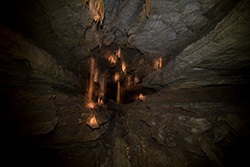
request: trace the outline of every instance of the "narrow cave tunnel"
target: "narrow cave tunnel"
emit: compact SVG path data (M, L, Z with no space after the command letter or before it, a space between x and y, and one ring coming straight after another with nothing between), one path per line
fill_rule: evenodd
M114 167L152 167L249 166L250 134L249 94L250 78L250 2L246 0L32 0L2 0L1 4L0 31L0 89L1 115L2 163L8 166L20 165L45 167L49 166Z

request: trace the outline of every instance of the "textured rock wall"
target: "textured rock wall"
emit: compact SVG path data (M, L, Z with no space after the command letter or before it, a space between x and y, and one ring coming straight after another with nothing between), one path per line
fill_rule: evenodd
M174 55L180 51L185 47L192 42L196 41L199 37L203 35L211 29L227 12L226 10L221 10L222 6L226 6L225 1L209 1L182 0L178 1L152 1L151 6L151 11L149 19L143 19L133 26L131 28L128 32L129 36L129 41L131 45L135 45L138 49L151 55L158 55L165 56L168 60L168 56ZM229 9L236 3L233 1L229 3L226 5Z
M149 166L214 166L234 166L246 164L248 159L243 152L248 150L250 146L248 142L250 129L249 122L249 88L249 84L241 87L233 86L222 86L201 88L179 89L168 89L162 90L157 94L146 96L144 100L129 104L120 108L126 115L126 119L123 124L127 133L119 136L123 136L120 142L124 145L124 149L120 149L120 153L125 157L121 164L125 166L128 159L131 166L140 166L143 154L147 157L142 160ZM127 157L126 155L125 149L129 150Z
M147 63L151 63L155 57L164 56L163 61L168 62L180 52L189 44L199 39L206 34L224 17L225 17L238 1L234 0L227 1L223 0L208 0L204 1L196 0L151 0L151 12L149 18L146 18L145 1L137 0L130 0L126 1L120 0L105 0L105 11L104 24L101 26L94 23L88 5L85 8L82 0L66 0L46 1L48 0L22 1L13 0L11 1L5 1L2 6L3 14L1 18L1 22L23 33L30 38L34 40L37 44L45 49L59 61L72 68L79 63L84 66L88 63L87 59L90 54L91 50L99 46L116 44L137 49L146 56Z
M87 27L91 26L91 20L89 20L88 11L84 9L82 0L66 1L56 0L58 1L36 0L31 2L27 0L23 1L18 1L14 0L12 1L4 1L2 5L1 14L1 22L20 32L24 34L34 41L42 48L43 48L52 55L60 62L69 67L73 69L77 64L81 55L88 56L87 48L89 44L84 41L84 35ZM81 50L82 45L87 47Z
M55 126L58 124L57 109L50 99L52 97L51 92L65 92L72 94L82 93L83 89L82 82L80 79L80 75L78 73L74 73L58 63L54 58L45 51L38 47L21 35L11 31L5 27L1 26L0 35L1 40L0 47L0 60L1 64L0 69L0 81L1 101L5 109L3 113L5 117L7 126L12 123L18 127L12 127L19 129L12 132L19 137L33 135L45 134L54 130Z
M95 142L82 147L83 142L95 141L101 138L110 129L112 129L112 117L115 112L111 109L101 108L96 109L95 114L100 127L94 131L86 123L93 114L94 110L91 110L86 107L85 98L83 94L85 90L85 76L84 72L80 75L79 70L72 71L56 60L47 52L39 47L31 40L20 34L14 32L1 25L0 28L0 82L1 126L2 139L5 144L3 147L4 156L3 157L10 166L20 164L27 166L31 166L40 162L39 166L49 166L55 162L59 166L66 166L68 160L72 165L87 164L93 166L93 161L92 157L104 150L101 146L94 149L99 143ZM88 155L88 149L93 149L92 153ZM84 156L89 158L81 159L77 156ZM57 150L64 150L59 155ZM17 161L8 161L12 158ZM59 162L55 159L59 156ZM79 148L82 150L78 154ZM73 159L68 157L73 155Z
M13 86L21 85L22 86L32 86L32 82L36 82L33 84L38 84L40 82L45 85L46 81L48 85L53 87L53 84L61 84L73 89L79 89L80 92L81 84L80 77L79 73L74 73L63 66L56 60L50 55L45 51L36 46L31 42L26 39L20 34L14 33L5 27L1 26L1 58L2 62L1 71L3 77L1 77L2 82L1 83L2 85ZM21 83L13 83L14 85L10 82L20 79Z
M165 87L169 86L182 87L192 87L225 84L239 84L249 82L249 75L247 72L250 66L249 47L250 46L249 39L250 35L249 30L250 25L249 18L250 14L248 9L250 5L248 1L241 1L211 32L196 42L187 47L173 60L166 65L162 70L151 73L148 77L144 79L144 85L151 87Z

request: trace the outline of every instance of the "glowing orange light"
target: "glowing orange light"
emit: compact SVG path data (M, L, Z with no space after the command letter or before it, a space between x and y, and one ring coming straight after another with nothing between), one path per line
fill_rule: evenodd
M98 105L103 105L104 104L103 99L102 100L99 96L98 101Z
M120 46L116 54L118 58L121 58L121 49Z
M108 59L111 64L115 65L117 61L117 57L114 55L110 55Z
M90 119L89 123L92 125L97 125L97 121L95 115Z
M94 102L90 101L87 105L88 108L93 109L95 106Z
M145 100L145 97L141 92L138 97L138 99L142 101Z
M161 69L162 67L162 57L155 59L154 62L154 69Z
M115 72L115 77L114 78L116 83L119 79L119 77L120 77L118 72L116 74Z
M90 119L86 122L87 124L88 125L93 129L98 128L99 128L99 125L95 116L95 114L93 117L89 118Z
M126 72L126 65L124 61L122 61L122 70L125 74Z
M162 67L162 57L160 57L159 60L159 64L158 68L161 69Z

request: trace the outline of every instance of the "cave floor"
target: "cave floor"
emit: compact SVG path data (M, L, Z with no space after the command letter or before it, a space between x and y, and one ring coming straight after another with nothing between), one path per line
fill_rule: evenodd
M153 94L146 96L144 101L136 101L132 103L118 105L111 101L103 107L98 107L94 109L87 109L83 102L85 97L79 94L75 95L67 93L53 90L44 92L32 90L20 91L16 88L11 91L16 93L11 98L13 104L10 110L20 111L18 115L6 115L5 124L9 127L9 131L3 131L7 134L6 149L6 156L18 160L9 163L18 163L32 166L34 163L38 166L84 166L93 167L100 166L104 167L113 166L134 166L136 167L155 166L234 166L242 164L246 165L248 161L246 153L250 147L249 142L250 127L249 116L249 94L248 85L234 86L225 86L215 86L187 89L165 89ZM39 125L33 124L33 128L29 128L30 126L29 122L24 119L15 123L16 117L29 118L35 110L35 112L43 113L43 110L54 110L50 114L40 115L43 117L55 117L56 125L51 129L53 122L47 122L47 131L37 131ZM95 115L101 127L94 129L86 125L86 121L93 112ZM27 129L30 130L28 134Z

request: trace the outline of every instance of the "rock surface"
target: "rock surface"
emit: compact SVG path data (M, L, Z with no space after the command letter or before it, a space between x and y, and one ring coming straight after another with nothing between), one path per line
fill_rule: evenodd
M246 152L250 149L249 94L249 35L249 2L245 0L151 0L150 15L146 18L145 0L105 0L105 17L103 26L93 21L89 4L85 7L82 0L40 0L28 1L8 0L1 2L0 33L0 81L1 123L3 143L3 163L12 166L84 166L93 167L130 166L137 167L166 166L170 167L187 166L246 166L248 159ZM114 72L121 72L122 61L126 62L127 75L131 75L134 86L125 89L126 78L121 78L121 104L117 104L111 99L116 99L116 86L107 87L106 95L112 97L104 101L105 105L96 105L89 109L86 96L89 74L89 56L95 58L95 68L101 73L107 73L108 83L114 82ZM120 46L122 55L116 66L109 63L107 57L116 53ZM93 99L97 101L99 84L94 82L95 89ZM98 126L91 126L88 122L94 115ZM143 93L144 97L139 99L139 93ZM146 88L140 85L141 81Z
M47 52L33 44L26 38L20 34L14 32L10 30L3 26L1 26L1 32L0 30L1 40L1 75L1 86L17 86L36 87L40 84L46 87L62 87L67 88L72 91L80 90L82 81L80 81L80 75L75 70L74 72L62 65Z
M140 0L131 0L127 1L117 0L105 0L105 11L104 23L102 27L93 23L91 16L91 12L88 4L85 8L82 0L58 0L51 2L46 0L24 1L5 1L2 6L4 15L0 18L2 22L23 33L27 36L34 40L37 44L45 49L54 56L57 60L71 68L79 63L83 65L87 63L86 59L89 55L91 50L98 46L114 44L133 47L139 50L147 56L148 63L153 61L153 59L162 56L165 63L170 60L178 53L182 51L185 47L206 34L232 9L238 0L225 1L211 0L204 1L196 0L179 0L175 1L169 0L151 0L151 13L147 20L146 15L145 2Z
M144 86L159 88L159 86L167 87L167 86L184 88L210 85L231 84L249 83L249 76L246 72L249 68L249 45L250 47L249 38L249 29L250 23L248 18L250 14L248 9L249 5L248 1L241 1L216 27L205 36L187 47L173 60L166 65L162 70L153 72L144 79Z
M124 138L130 145L130 150L140 144L140 141L144 141L147 151L147 160L148 166L201 166L224 166L246 162L247 160L242 151L248 149L249 145L247 141L249 137L249 114L247 113L249 106L245 100L248 99L248 92L238 94L241 90L245 91L247 89L240 87L208 87L206 88L183 89L181 90L171 89L163 90L156 94L147 96L146 100L128 105L121 109L127 112L127 134ZM231 146L237 144L237 149ZM233 116L234 113L242 117ZM238 141L243 143L236 144ZM132 151L130 154L135 155Z

